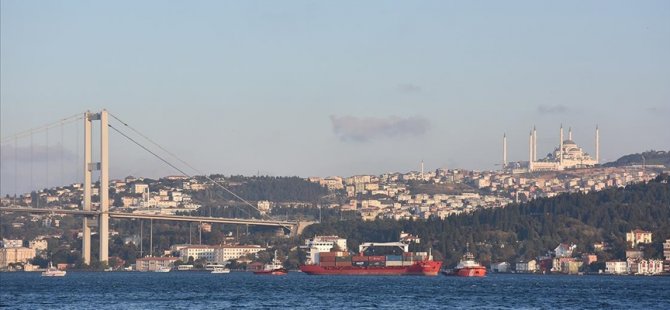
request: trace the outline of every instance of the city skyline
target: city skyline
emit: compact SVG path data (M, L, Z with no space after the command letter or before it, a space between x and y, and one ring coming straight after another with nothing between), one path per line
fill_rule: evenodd
M576 143L592 155L594 126L600 126L601 163L632 153L670 149L670 133L665 122L670 115L669 88L670 21L667 2L571 2L548 5L522 1L506 3L398 2L329 4L300 2L274 4L201 2L197 5L172 2L111 3L2 1L0 137L8 136L70 115L105 108L205 173L315 176L373 174L418 170L422 160L428 170L444 167L481 170L500 169L501 137L506 133L509 162L528 160L527 132L537 125L539 158L557 148L557 126L572 127ZM178 173L118 136L111 136L111 178L131 175L155 177ZM21 187L27 183L25 157L15 164L13 145L2 142L2 192L12 192L15 166L19 165ZM53 161L49 184L56 185L60 153L65 155L70 174L79 163L75 141L67 140L69 153L55 150L60 132L55 128L48 150L57 154L37 158ZM34 183L45 176L34 172ZM46 146L35 142L35 150ZM25 151L26 141L18 144Z

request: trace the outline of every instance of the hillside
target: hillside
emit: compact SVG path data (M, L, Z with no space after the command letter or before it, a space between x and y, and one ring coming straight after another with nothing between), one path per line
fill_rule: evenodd
M311 226L305 231L306 236L330 234L336 234L349 239L349 247L355 249L363 241L396 241L400 230L421 236L424 250L430 245L442 255L448 264L454 264L465 250L466 243L470 243L470 248L483 263L502 260L511 261L522 258L532 258L552 250L560 243L576 243L578 252L592 252L594 243L605 241L612 246L612 251L600 255L603 259L622 258L626 255L625 233L636 228L653 231L654 244L645 250L650 257L658 257L662 251L662 240L670 238L670 185L666 174L646 184L638 184L586 194L565 194L553 198L539 199L528 203L496 209L481 210L470 214L451 217L443 220L435 219L416 221L377 220L369 222L357 221L330 222Z
M328 195L328 191L326 188L298 177L272 177L268 176L252 177L233 176L222 181L223 185L238 195L246 200L253 201L266 200L278 202L291 202L295 201L310 202L317 202L322 197ZM194 200L202 203L206 203L210 201L217 201L222 203L226 201L239 201L228 192L219 187L212 187L206 190L194 193L193 196Z
M670 168L670 151L656 151L652 150L638 154L640 153L626 155L616 160L616 161L603 164L604 167L615 167L635 165L642 165L643 163L647 165L663 165L667 168Z

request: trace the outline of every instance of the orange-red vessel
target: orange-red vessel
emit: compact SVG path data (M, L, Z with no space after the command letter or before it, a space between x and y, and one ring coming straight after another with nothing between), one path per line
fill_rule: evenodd
M478 263L474 259L474 255L468 251L462 258L461 260L454 270L454 275L458 276L467 277L482 277L486 276L486 268Z

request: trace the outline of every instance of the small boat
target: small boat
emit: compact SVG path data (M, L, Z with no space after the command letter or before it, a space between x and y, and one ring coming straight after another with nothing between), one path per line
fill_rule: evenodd
M157 269L153 271L155 272L159 272L163 273L166 272L170 272L171 270L171 268L169 267L160 267Z
M464 277L482 277L486 276L486 268L474 260L474 256L469 250L469 245L465 246L468 248L457 266L456 266L451 274L454 275Z
M286 275L288 272L288 270L284 268L282 264L277 258L277 253L275 249L274 256L274 257L271 263L265 265L263 269L264 270L256 271L255 270L254 274L261 275Z
M55 266L54 268L52 264L50 261L49 266L44 272L42 272L41 276L48 277L62 277L66 275L66 271L57 269Z
M226 274L230 273L230 269L223 267L217 267L219 266L215 267L214 268L211 272L213 274Z

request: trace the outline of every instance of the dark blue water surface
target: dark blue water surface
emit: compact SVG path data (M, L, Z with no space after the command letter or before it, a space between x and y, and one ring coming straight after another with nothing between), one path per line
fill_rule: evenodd
M213 274L202 272L141 273L137 272L70 272L64 278L44 278L38 273L0 273L0 307L15 309L160 309L169 308L182 309L263 308L314 309L355 308L432 309L436 308L547 309L670 309L670 277L594 276L489 275L485 278L373 276L312 276L292 272L285 276L262 276L241 272L226 274Z

